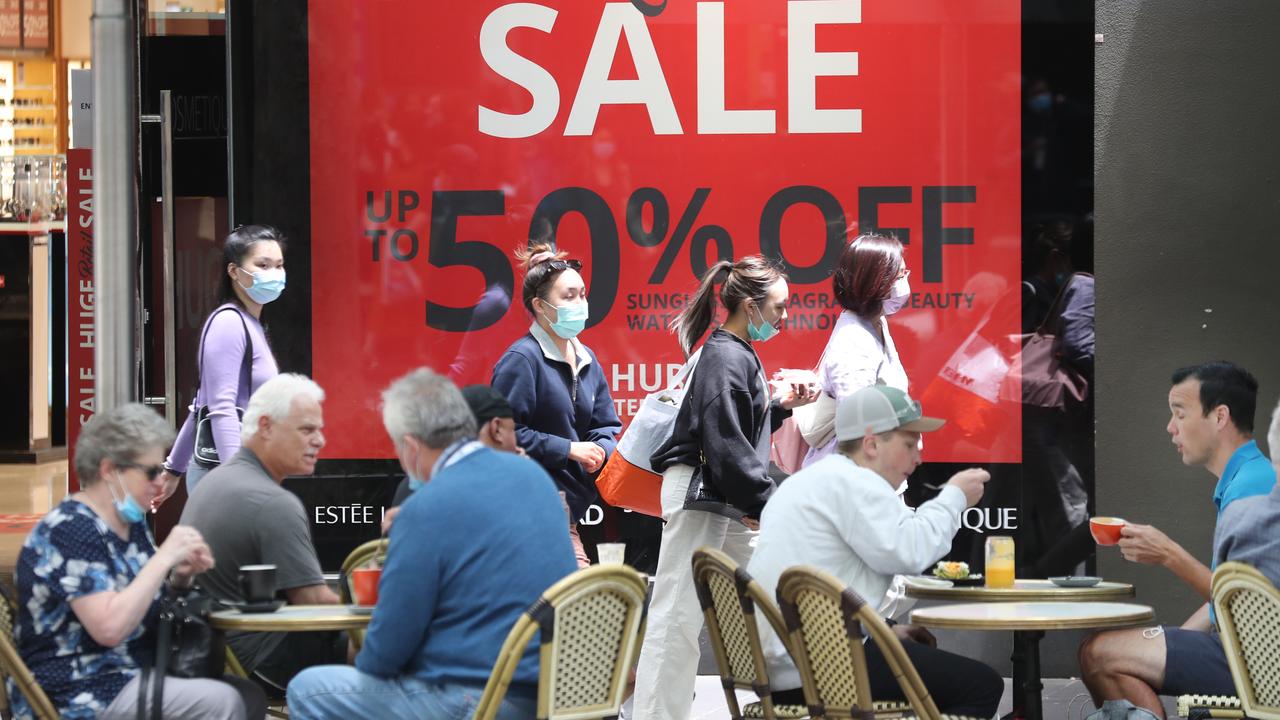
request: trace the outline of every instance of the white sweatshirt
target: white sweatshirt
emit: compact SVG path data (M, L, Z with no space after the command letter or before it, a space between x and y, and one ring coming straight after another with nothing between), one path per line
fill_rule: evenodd
M919 574L948 553L967 504L962 490L947 484L937 497L914 510L904 504L886 479L837 452L790 476L776 491L763 511L758 543L747 570L772 596L785 568L807 564L835 575L874 607L880 606L896 574ZM802 682L786 650L763 617L758 615L773 690L797 689Z

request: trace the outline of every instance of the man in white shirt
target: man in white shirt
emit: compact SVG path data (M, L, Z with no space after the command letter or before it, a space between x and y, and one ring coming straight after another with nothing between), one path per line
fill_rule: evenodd
M979 502L990 473L976 468L955 474L936 497L913 511L902 502L896 491L920 463L921 433L938 429L945 421L922 416L920 405L899 389L878 384L860 390L838 403L835 418L836 452L794 474L780 486L762 512L758 545L747 569L766 589L773 590L785 568L806 564L834 574L874 607L880 605L896 574L918 574L946 555L961 524L962 511ZM994 715L1004 687L1000 675L983 663L937 649L934 637L921 627L895 624L894 629L942 714L987 718ZM804 705L800 677L781 641L762 623L774 702ZM904 700L904 695L875 643L867 642L865 649L872 695L877 700Z

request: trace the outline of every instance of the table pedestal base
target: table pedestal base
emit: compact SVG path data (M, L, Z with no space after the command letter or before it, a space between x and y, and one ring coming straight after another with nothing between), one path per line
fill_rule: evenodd
M1039 642L1044 636L1044 631L1015 631L1012 657L1012 690L1013 710L1002 720L1042 720L1042 688L1039 649Z

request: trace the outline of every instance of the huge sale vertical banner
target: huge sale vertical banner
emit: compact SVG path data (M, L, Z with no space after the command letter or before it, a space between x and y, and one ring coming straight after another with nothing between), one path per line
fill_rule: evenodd
M713 261L761 252L777 261L788 274L793 301L782 336L758 348L767 369L814 367L840 311L832 296L831 275L844 244L859 229L892 232L905 243L913 293L908 306L890 319L915 394L930 414L952 419L924 448L927 461L1018 462L1021 450L1017 394L1007 390L1018 329L1020 20L1019 0L741 0L734 2L549 0L424 3L413 0L316 0L309 5L314 375L328 392L329 458L389 457L391 448L379 426L378 394L392 379L421 364L449 373L458 383L486 382L499 355L528 327L513 250L547 238L585 263L591 315L583 338L603 364L619 414L626 420L644 395L662 386L683 357L667 326Z

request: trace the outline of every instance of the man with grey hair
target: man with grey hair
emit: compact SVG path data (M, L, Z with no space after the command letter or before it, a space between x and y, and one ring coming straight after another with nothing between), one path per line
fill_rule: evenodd
M307 513L299 498L281 486L285 477L313 474L319 451L324 447L322 403L325 393L313 380L299 374L281 374L262 384L250 399L242 421L242 447L235 455L205 476L186 505L180 521L199 530L220 562L200 580L202 585L219 600L233 604L243 602L239 584L240 566L266 564L276 566L276 589L291 604L338 604L341 599L326 586L311 537ZM311 665L343 661L347 656L347 638L342 632L307 633L229 633L227 639L241 664L269 692L279 696L295 673Z
M300 673L288 687L288 705L294 718L410 717L446 720L471 716L507 634L521 613L548 587L577 568L555 483L537 463L512 453L492 449L477 441L474 415L455 386L445 377L422 367L395 381L383 394L383 421L404 471L421 488L408 497L390 531L390 543L379 586L377 606L355 665L312 668ZM538 650L535 642L524 652L497 718L528 718L536 713Z

